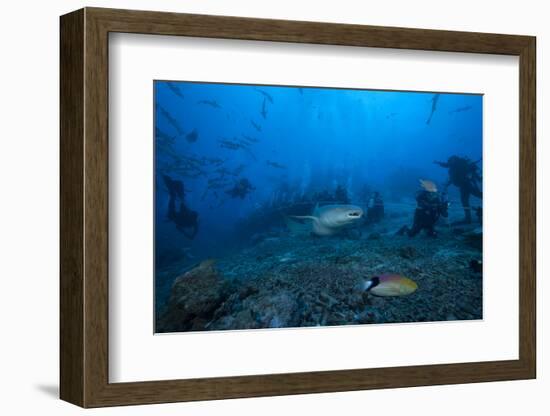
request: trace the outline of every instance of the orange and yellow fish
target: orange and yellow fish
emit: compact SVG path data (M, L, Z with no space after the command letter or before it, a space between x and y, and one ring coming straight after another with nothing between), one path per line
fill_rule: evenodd
M420 184L423 189L429 192L437 192L437 188L436 184L432 181L429 180L419 179Z
M418 285L412 280L398 274L380 274L366 281L364 285L364 290L378 296L401 296L408 295L414 292L418 289Z

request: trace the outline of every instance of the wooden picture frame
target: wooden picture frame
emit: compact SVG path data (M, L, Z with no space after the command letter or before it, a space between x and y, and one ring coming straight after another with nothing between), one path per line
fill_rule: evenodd
M93 407L343 391L536 378L535 273L536 232L535 65L535 37L367 26L124 10L85 8L60 17L61 35L61 155L60 330L60 395L62 399L83 407ZM108 372L108 52L108 36L111 32L286 42L509 55L518 56L520 69L520 144L520 188L519 349L519 359L515 360L281 374L123 383L109 383Z

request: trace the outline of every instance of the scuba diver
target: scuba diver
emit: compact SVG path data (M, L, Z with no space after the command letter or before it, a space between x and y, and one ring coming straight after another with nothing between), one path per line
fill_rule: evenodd
M194 239L198 231L198 213L190 209L186 206L184 201L185 195L185 189L182 181L173 179L166 175L163 175L164 182L168 190L170 197L167 215L168 220L175 223L177 229L189 239ZM176 199L180 200L179 209L176 208Z
M449 204L445 194L440 195L435 184L427 180L419 180L423 189L418 192L416 197L417 205L414 215L414 220L412 229L405 225L397 232L397 236L406 234L410 237L416 236L420 231L425 230L428 236L433 237L437 236L434 226L441 217L447 218L448 214L448 208Z
M225 192L233 198L238 198L243 199L252 191L257 188L253 187L249 180L245 178L241 178L231 189Z
M481 199L482 197L482 192L480 188L480 183L482 179L479 173L477 164L479 161L473 162L469 159L453 155L445 162L434 161L434 163L448 170L449 179L445 186L445 191L451 185L458 187L460 191L461 201L464 211L465 217L462 223L470 224L472 221L471 209L469 200L471 195Z
M368 223L375 223L379 222L383 219L384 215L384 202L379 192L375 191L372 195L368 202L367 215L366 219Z

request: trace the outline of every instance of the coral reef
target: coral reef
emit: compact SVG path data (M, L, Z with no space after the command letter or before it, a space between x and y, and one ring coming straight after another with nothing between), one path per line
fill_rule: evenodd
M480 272L471 267L472 261L480 261L481 255L478 244L472 244L471 234L481 234L473 227L465 227L459 233L448 227L440 228L438 238L396 236L390 229L398 227L396 222L381 228L371 228L357 238L351 238L347 235L325 238L294 236L282 231L277 235L272 232L264 238L255 235L254 244L234 255L219 259L215 265L212 261L203 263L175 279L169 300L157 323L157 331L162 332L292 327L478 319L482 319L482 281ZM420 288L409 296L381 298L360 289L363 280L382 273L398 273L413 279Z
M215 268L213 260L207 260L191 270L178 277L174 282L167 308L162 317L157 323L156 332L165 332L191 330L202 330L209 321L228 295L230 291L230 282L225 281Z

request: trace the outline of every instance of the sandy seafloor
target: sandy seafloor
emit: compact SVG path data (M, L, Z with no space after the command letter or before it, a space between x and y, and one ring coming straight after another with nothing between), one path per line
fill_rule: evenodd
M390 212L381 223L360 228L339 236L323 237L292 235L283 227L263 234L255 235L248 247L227 256L202 263L184 265L176 263L160 271L158 277L165 281L166 303L157 305L156 332L168 332L295 327L482 319L482 273L473 269L470 264L472 260L481 260L481 228L479 224L450 226L445 224L438 226L438 235L435 239L422 234L412 238L395 234L401 225L412 223L412 213ZM397 273L413 279L418 285L418 290L411 295L398 297L378 297L357 289L363 280L383 273Z

